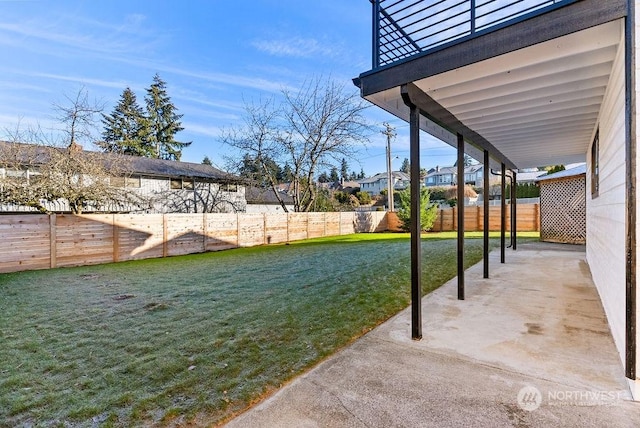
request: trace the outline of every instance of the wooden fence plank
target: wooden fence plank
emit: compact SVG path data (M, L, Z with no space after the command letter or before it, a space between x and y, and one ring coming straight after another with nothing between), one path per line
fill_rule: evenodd
M42 269L58 266L74 266L167 256L269 243L279 243L315 237L355 233L356 229L363 231L379 231L387 229L386 212L357 213L349 212L331 213L223 214L89 214L80 216L64 214L56 215L22 214L0 216L0 237L6 245L0 247L0 272Z

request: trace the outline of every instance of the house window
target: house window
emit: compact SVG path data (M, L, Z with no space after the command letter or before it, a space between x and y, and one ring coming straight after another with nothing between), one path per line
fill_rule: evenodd
M177 178L179 179L172 178L171 180L170 178L170 188L173 190L182 190L180 189L189 190L193 190L194 188L194 182L193 180L181 179Z
M125 177L118 176L116 177L110 177L110 185L114 187L125 187Z
M126 177L125 184L126 187L133 188L140 188L141 186L141 177L139 176L132 176L130 177Z
M222 185L221 186L221 190L227 192L238 192L238 185L236 184L224 184Z
M109 182L111 186L125 188L123 187L136 188L141 188L141 180L140 176L125 177L123 176L118 176L116 177L110 177Z
M592 145L591 150L591 193L592 199L597 197L599 194L599 128L596 132Z
M182 188L182 183L183 185L182 179L171 179L170 182L170 188L173 190L181 190Z

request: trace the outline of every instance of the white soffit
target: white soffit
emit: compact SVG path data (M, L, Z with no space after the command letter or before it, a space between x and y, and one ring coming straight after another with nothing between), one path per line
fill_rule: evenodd
M466 126L481 135L520 168L584 161L618 49L623 37L623 21L619 20L595 27L414 82L421 89L460 120ZM375 104L403 119L408 120L408 109L404 105L397 87L367 97ZM456 138L442 138L444 130L428 129L426 121L421 129L451 144Z

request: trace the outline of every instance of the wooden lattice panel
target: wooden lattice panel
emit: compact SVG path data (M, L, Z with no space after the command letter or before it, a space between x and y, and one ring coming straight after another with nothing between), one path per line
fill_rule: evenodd
M541 225L540 233L542 241L578 244L584 244L586 240L586 183L584 174L580 176L559 180L540 181L540 205Z

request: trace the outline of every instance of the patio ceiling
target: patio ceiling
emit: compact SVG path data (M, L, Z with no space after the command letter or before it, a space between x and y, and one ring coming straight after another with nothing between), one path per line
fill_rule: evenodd
M584 161L598 117L614 61L624 37L623 20L616 20L448 71L411 82L416 87L451 114L467 128L480 135L516 167L523 168ZM402 99L399 85L364 97L403 120L409 120L409 111ZM456 136L427 111L423 111L428 117L421 118L421 128L436 137L452 145L456 146ZM481 160L481 148L467 145L467 153ZM469 143L475 144L464 134Z

